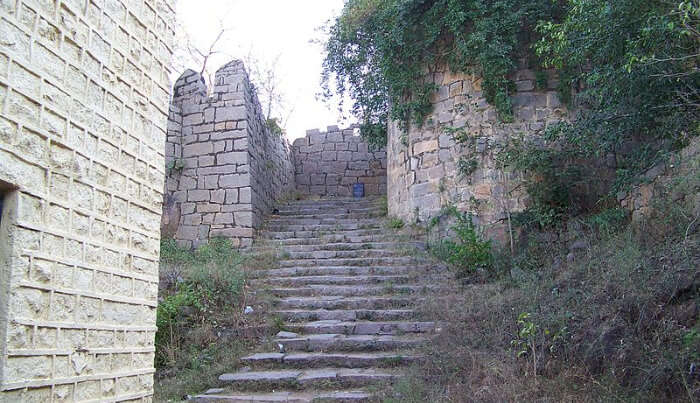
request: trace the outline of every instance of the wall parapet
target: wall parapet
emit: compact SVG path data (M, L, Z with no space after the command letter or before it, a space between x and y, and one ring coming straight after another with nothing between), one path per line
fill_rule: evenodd
M374 149L359 135L359 126L353 125L347 128L342 129L337 126L328 126L325 133L318 129L308 130L305 137L296 139L292 145L295 163L296 190L303 195L330 196L352 196L352 189L355 183L363 183L366 195L386 195L387 178L386 174L387 162L386 148Z
M207 88L200 74L190 70L184 72L176 82L169 115L168 136L166 147L166 163L169 169L166 188L165 209L163 229L183 246L192 247L205 243L212 237L223 237L232 239L236 247L247 247L251 245L256 231L262 223L262 217L272 210L274 201L294 189L293 158L287 139L271 133L266 124L259 101L242 62L234 60L216 71L212 94L207 96Z

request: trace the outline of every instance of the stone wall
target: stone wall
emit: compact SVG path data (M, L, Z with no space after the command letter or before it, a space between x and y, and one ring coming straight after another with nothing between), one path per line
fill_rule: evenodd
M0 188L4 199L0 235L0 391L0 401L81 401L150 400L153 391L154 345L158 281L159 229L164 173L163 143L165 139L174 12L172 2L151 0L107 1L61 0L0 0Z
M693 212L693 216L700 217L700 138L696 137L683 149L671 155L665 163L659 163L645 172L641 179L642 183L633 187L630 191L618 193L618 200L622 208L630 212L633 222L642 223L646 219L654 218L659 215L655 205L659 200L670 200L678 207L683 207Z
M385 148L374 150L359 136L359 130L355 126L345 129L340 129L336 126L329 126L326 133L317 129L307 131L306 137L295 140L293 146L293 150L295 162L296 188L298 192L304 195L329 196L351 196L354 183L364 183L365 195L385 195L387 180L386 170L387 166L387 157Z
M232 61L217 71L212 95L208 95L206 85L199 74L188 69L176 82L170 110L166 148L168 173L163 226L167 235L173 235L182 246L195 247L217 236L231 238L237 248L251 246L255 230L261 225L263 215L272 209L273 202L284 193L293 190L294 184L292 156L285 138L273 135L267 127L259 102L241 61Z
M432 77L439 89L434 95L432 101L434 109L422 127L411 126L406 133L395 123L390 124L388 136L388 196L389 214L410 221L425 221L438 214L443 205L455 204L460 210L474 212L475 220L493 238L504 241L507 212L522 211L527 203L527 195L517 185L520 178L517 173L504 172L493 156L509 136L537 135L549 124L565 119L569 113L560 101L555 90L557 84L556 77L549 73L547 89L535 90L535 72L522 68L514 77L518 92L512 97L514 108L514 121L508 124L500 123L495 110L484 98L481 78L444 71L434 73ZM458 144L447 128L462 129L468 141ZM459 169L460 158L468 165L473 162L473 172L462 175Z

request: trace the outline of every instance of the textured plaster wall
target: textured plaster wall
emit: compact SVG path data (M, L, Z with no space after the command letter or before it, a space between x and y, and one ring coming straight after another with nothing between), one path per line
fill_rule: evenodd
M373 150L356 132L355 127L341 129L336 126L329 126L326 133L316 129L307 131L306 137L295 140L293 146L297 191L305 195L328 196L352 196L353 185L357 183L364 183L365 195L385 195L387 180L387 154L384 148Z
M494 156L510 136L537 136L550 124L566 118L568 113L560 101L555 90L557 84L556 77L549 75L547 89L535 90L535 72L522 68L515 76L517 91L512 98L514 107L514 121L508 124L500 123L494 108L485 101L479 77L453 73L447 70L434 73L432 78L439 89L432 98L434 109L422 127L411 126L407 131L401 130L396 123L390 125L388 147L388 196L389 214L410 221L426 221L438 214L443 205L454 204L462 211L472 211L476 222L492 237L504 241L508 212L523 211L527 202L527 194L517 186L521 179L518 173L508 172L498 165ZM458 168L459 158L476 161L476 170L469 175L461 175ZM460 145L445 128L463 129L469 140Z
M241 61L232 61L217 71L213 90L210 96L200 74L187 70L176 82L169 117L166 154L169 170L165 200L163 230L187 247L195 247L217 236L232 239L236 247L247 247L251 245L257 228L261 226L264 215L272 210L274 201L294 189L293 161L289 145L285 138L272 134L266 125L261 106Z
M163 147L166 130L174 12L172 2L152 0L0 0L0 181L16 188L7 194L0 234L2 262L0 297L0 401L75 401L152 400L154 341L158 283L159 223L165 172Z

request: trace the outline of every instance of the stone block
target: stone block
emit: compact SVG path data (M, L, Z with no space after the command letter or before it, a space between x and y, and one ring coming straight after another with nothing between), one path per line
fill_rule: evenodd
M425 141L419 142L413 145L413 151L414 155L419 155L428 152L434 151L438 149L438 140L429 140Z
M243 227L252 227L253 225L253 213L249 211L243 211L241 212L237 212L233 213L235 217L235 222L236 226Z
M239 189L239 202L244 204L248 204L252 202L252 190L250 187L247 187Z
M185 158L204 155L209 154L213 152L213 144L206 142L204 143L196 143L185 145L183 148L183 157Z
M245 106L229 106L227 107L220 107L216 108L216 115L215 122L234 121L247 119L247 114Z
M237 204L239 201L239 190L237 189L229 189L225 190L226 194L226 198L225 203L228 204Z
M313 185L324 185L326 182L326 175L324 174L314 174L310 175L310 183Z
M208 190L191 190L187 192L187 201L194 202L204 201L208 201L210 196L210 194Z
M247 174L235 174L231 175L222 175L219 179L219 185L223 188L236 188L248 186L250 185L250 176Z
M217 213L214 219L214 223L215 225L220 224L233 224L233 220L234 218L232 213Z
M337 158L337 153L334 151L326 151L322 152L322 160L325 161L335 161Z
M248 151L232 151L234 152L229 152L217 154L216 159L218 165L235 164L248 164Z

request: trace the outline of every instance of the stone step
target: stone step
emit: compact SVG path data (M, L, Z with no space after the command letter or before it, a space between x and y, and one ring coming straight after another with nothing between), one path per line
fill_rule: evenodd
M336 295L329 295L327 296L301 297L290 297L278 300L276 306L281 309L316 310L376 310L407 307L412 306L416 303L421 302L423 298L396 296L381 296L351 297Z
M409 364L420 359L420 356L409 352L380 352L358 353L330 353L317 352L313 353L292 353L288 354L278 353L260 353L241 358L243 363L257 368L279 366L303 368L334 367L345 368L394 367Z
M268 222L280 219L337 219L353 219L376 218L383 218L377 214L384 212L374 209L366 209L360 212L356 211L350 211L348 208L348 212L342 213L333 213L319 212L319 210L313 210L313 212L309 214L295 214L297 211L284 214L272 214L267 217Z
M271 218L266 221L267 226L284 225L342 225L359 223L360 224L384 224L384 219L375 217L357 218L358 217L346 218L342 218L332 214L327 218L317 218L289 217Z
M307 207L343 206L349 206L370 205L374 206L381 205L382 201L382 198L372 197L368 197L364 198L338 198L328 199L310 200L312 199L304 200L295 200L276 204L278 209L287 207L297 209Z
M271 239L267 238L259 242L272 242L282 246L294 245L295 246L301 245L305 246L310 245L317 247L328 245L341 243L346 245L363 244L377 242L381 243L389 241L396 241L397 237L386 233L386 231L383 231L378 234L360 235L352 235L348 236L342 233L334 234L322 235L318 237L306 237L279 239ZM422 243L421 249L425 249L425 243Z
M267 387L290 387L298 389L320 388L327 389L342 387L363 387L371 385L392 383L399 375L394 371L388 369L366 368L330 368L306 369L305 370L295 369L260 371L244 371L220 375L219 381L225 383L232 383L231 387L238 389L245 389Z
M399 257L408 255L409 251L394 249L361 249L357 250L335 250L307 251L296 252L292 251L287 251L286 255L290 259L317 259L340 258L353 258L376 257Z
M264 230L272 233L277 232L304 232L302 231L330 232L347 231L369 229L380 229L384 228L383 223L379 222L356 222L328 224L278 224L270 223L266 224Z
M288 244L270 240L268 244L257 244L251 248L251 252L258 252L277 251L281 248L288 252L311 252L332 250L339 251L372 250L391 250L418 249L422 250L426 248L425 242L367 242L363 243L351 242L338 242L324 243L319 237L317 243L295 244Z
M285 277L271 277L259 279L254 279L249 281L249 285L253 286L265 284L276 286L291 286L314 285L367 285L391 283L392 284L405 284L414 280L416 276L398 275L391 275L381 276L377 275L355 276L340 276L328 275L326 276L307 276Z
M280 261L280 267L311 266L379 266L402 265L410 265L419 263L417 258L408 256L399 256L397 257L374 257L352 258L337 258L303 259L284 259Z
M324 236L336 236L351 237L356 237L378 235L382 235L386 239L386 229L375 228L377 229L366 229L344 230L322 231L315 230L307 231L268 231L263 233L263 239L272 239L277 240L297 238L318 238Z
M325 296L364 296L397 295L420 294L431 292L436 292L440 290L440 286L428 284L404 284L400 285L387 284L379 286L366 286L324 285L309 285L302 287L289 288L279 287L266 290L273 295L279 297Z
M216 394L200 395L194 397L192 401L201 403L214 402L249 403L367 403L371 401L371 394L364 391L325 391L309 392L287 391L267 393L239 393L231 392L227 393L223 390L213 389Z
M343 206L329 207L328 206L321 208L307 207L296 209L284 207L277 210L275 216L310 216L322 214L365 214L378 217L382 216L385 212L382 207L371 206L353 206L347 207Z
M278 277L307 276L334 275L400 275L422 274L428 271L436 271L437 269L430 265L416 265L402 266L370 266L366 267L358 266L321 266L291 267L280 269L262 269L249 272L249 278Z
M334 309L330 310L322 309L314 310L279 310L272 312L284 320L290 322L308 322L330 320L353 321L384 321L405 320L414 318L418 315L414 310L406 309L369 310L355 309Z
M283 345L286 352L299 351L311 352L346 351L358 352L367 351L385 351L401 349L410 349L415 348L426 342L426 334L395 335L348 335L333 333L335 334L315 334L305 335L295 338L281 339L274 339L276 343Z
M357 335L392 335L412 333L429 333L434 331L436 327L434 322L389 321L387 322L363 321L322 320L318 321L296 324L286 324L287 329L296 332L307 334L334 334Z

